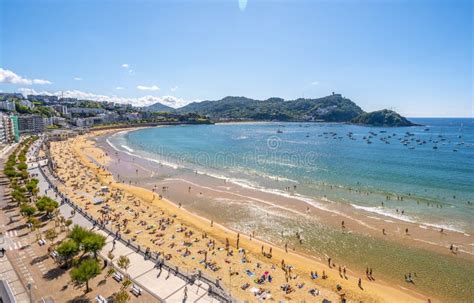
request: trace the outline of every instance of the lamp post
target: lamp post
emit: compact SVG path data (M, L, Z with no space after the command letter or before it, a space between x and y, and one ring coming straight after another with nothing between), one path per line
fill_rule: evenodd
M229 295L232 302L232 286L231 282L232 274L232 269L230 264L229 269Z
M31 282L27 282L29 283L26 285L28 290L29 296L30 303L31 302L33 302L32 297L32 286Z

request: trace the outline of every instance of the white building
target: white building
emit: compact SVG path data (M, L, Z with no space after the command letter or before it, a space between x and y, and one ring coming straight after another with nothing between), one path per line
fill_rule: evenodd
M6 101L0 101L0 110L9 111L9 112L17 110L16 109L15 104L14 102Z

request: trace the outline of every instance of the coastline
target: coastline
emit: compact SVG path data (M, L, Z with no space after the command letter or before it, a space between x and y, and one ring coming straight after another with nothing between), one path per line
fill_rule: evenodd
M396 249L395 254L391 256L394 260L399 257L404 260L406 268L414 270L419 276L423 276L428 281L422 281L416 287L408 283L403 283L403 272L397 264L386 267L383 271L379 266L375 267L380 273L378 281L383 278L385 284L394 285L405 291L429 293L432 301L435 293L440 294L444 301L458 301L454 298L470 298L468 282L461 277L464 267L472 261L472 255L463 253L455 256L448 249L449 244L441 245L434 241L444 241L448 243L458 236L466 244L470 237L463 233L449 232L440 236L439 230L434 227L427 227L418 223L400 221L395 218L388 220L393 227L389 237L381 236L380 229L363 226L364 222L375 222L380 228L388 224L373 214L362 213L357 216L355 221L349 218L317 208L311 208L310 216L317 216L324 228L321 232L329 232L329 228L336 229L336 233L329 236L339 237L341 233L338 217L344 219L349 227L349 233L342 233L342 237L349 238L354 237L356 246L364 245L377 246L389 255ZM176 169L168 168L163 165L157 165L158 160L152 160L123 150L119 153L122 163L127 162L133 169L126 170L120 169L121 175L127 175L127 179L151 190L154 184L167 185L170 189L164 195L169 201L180 201L182 205L200 216L224 223L227 228L242 232L242 228L232 225L233 214L229 217L223 216L226 210L217 203L210 205L211 212L203 210L203 205L210 203L212 197L229 195L230 185L210 181L213 177L202 174L196 176L189 174L178 180L172 180L167 173ZM338 241L339 245L333 245L329 252L314 251L301 248L297 245L292 246L298 253L323 264L329 256L344 264L349 265L353 273L364 276L365 266L370 266L376 261L380 262L386 255L381 251L376 255L368 255L359 249L358 254L354 253L349 259L337 254L345 244ZM264 211L270 212L277 207L281 210L290 211L289 215L304 214L308 204L300 201L296 203L300 207L295 207L295 200L284 201L278 197L273 197L272 202ZM222 204L234 199L243 197L247 198L258 196L260 193L245 188L239 195L231 195L231 199L221 199ZM198 196L194 195L192 199L203 199L202 204L192 200L188 205L184 202L190 199L186 189L189 185L203 193ZM414 267L411 260L413 256L415 261L421 256L428 262L432 262L436 265L434 269L426 269L420 264ZM451 284L444 286L450 290L439 291L438 285L445 279L450 280ZM276 237L265 240L283 247L286 244ZM95 139L95 145L110 153L112 148L102 145L99 139ZM410 226L410 237L404 235L404 226ZM167 177L160 178L152 171L158 171ZM229 209L235 209L235 204L232 200ZM262 202L263 196L251 202ZM111 165L107 168L113 172L115 165ZM186 177L195 178L192 184ZM457 277L458 282L452 281L452 277ZM138 176L134 176L135 168L138 172ZM117 178L117 170L113 175ZM212 214L219 213L218 217ZM200 185L196 184L199 179ZM393 263L385 261L382 263ZM362 240L368 242L358 242Z
M396 288L387 285L393 281L386 281L381 283L379 278L376 283L372 282L368 284L364 282L365 293L370 293L376 297L383 296L385 301L399 301L401 297L399 292L403 292L407 302L422 300L423 296L412 289L408 289L400 286ZM230 234L236 233L226 226L219 225L222 231L216 232L215 229L209 229L209 220L200 215L199 216L193 211L181 208L181 209L171 201L178 201L175 199L163 199L169 204L173 212L178 212L185 217L185 221L200 230L204 230L208 233L222 240ZM280 258L291 259L291 264L297 264L296 268L307 268L308 262L315 262L315 267L326 270L330 275L334 270L329 270L327 265L321 259L307 254L299 249L297 253L286 253L281 248L277 248L272 245L274 249L274 258ZM250 251L259 256L258 251L261 243L266 243L263 245L269 245L268 242L252 240L248 241L246 237L241 237L241 243L246 246L251 247ZM92 145L87 148L87 157L82 159L85 162L89 162L93 158L97 161L102 158L100 155L103 151ZM136 194L143 195L143 199L150 191L132 186L130 190ZM95 136L100 137L103 131L99 131L89 135L91 137ZM111 163L112 159L109 159L101 163L101 165L106 165ZM107 134L115 133L124 130L115 130L113 131L107 131ZM354 284L355 277L351 276L350 279ZM358 272L349 271L352 276ZM357 293L357 287L354 289L348 288ZM124 185L118 184L114 184L121 188ZM91 144L96 143L91 140ZM345 290L348 286L344 285ZM387 293L391 296L386 297ZM214 224L215 228L218 225ZM411 294L404 294L408 292ZM127 186L122 188L128 188Z
M321 223L340 230L341 219L345 221L346 230L362 234L366 234L378 239L392 241L405 245L408 243L413 246L446 255L452 255L448 248L450 244L466 245L470 242L472 235L448 226L441 226L427 222L420 222L413 220L409 217L385 212L376 207L366 207L353 204L342 204L325 198L318 201L306 196L261 188L254 188L238 182L234 183L223 176L216 175L197 170L195 179L190 173L178 178L169 177L168 168L175 170L183 167L177 164L138 155L136 151L127 146L121 146L125 151L115 147L109 139L112 134L122 134L143 129L141 128L114 131L106 136L99 135L95 141L97 147L111 154L112 149L121 153L130 158L139 169L137 176L130 175L127 180L137 181L150 190L156 176L151 170L161 170L166 177L158 179L160 183L169 184L170 189L166 193L169 197L173 197L173 187L187 188L187 186L198 186L202 191L204 196L211 197L218 195L231 199L249 199L257 203L265 204L270 207L277 207L285 211L306 216L317 216ZM463 250L461 246L459 257L474 262L474 250L468 251ZM186 195L180 195L169 200L187 200ZM405 236L404 228L410 228L410 237ZM440 228L444 228L445 232L440 238ZM382 234L382 229L386 230L388 237ZM198 185L197 179L205 181ZM366 192L360 192L359 195L364 196ZM108 145L103 144L104 140ZM340 220L335 220L336 216Z

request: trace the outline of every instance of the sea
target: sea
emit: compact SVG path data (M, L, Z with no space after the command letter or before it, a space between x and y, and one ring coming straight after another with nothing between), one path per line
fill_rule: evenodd
M326 208L331 205L343 204L367 215L373 214L390 220L395 219L418 224L423 227L463 233L468 237L474 233L474 118L410 118L420 126L387 128L335 123L226 123L211 125L189 125L149 128L117 133L106 140L115 148L144 159L148 159L182 172L194 172L225 180L240 187L295 198L315 207ZM460 300L470 298L470 283L463 278L467 260L453 260L435 253L401 246L387 241L380 241L371 237L342 235L315 222L302 218L297 220L275 214L271 219L265 210L255 208L242 212L242 220L231 223L231 227L247 231L250 224L268 234L268 240L281 243L280 231L291 228L303 231L308 244L305 251L321 256L334 256L362 270L369 265L380 269L384 275L397 281L408 271L431 277L421 281L418 289L435 293L442 297ZM266 224L259 224L263 215L279 229L275 234ZM214 201L213 207L225 213L229 208L222 205L230 201ZM387 255L396 260L388 261ZM366 260L360 263L362 254Z
M469 233L473 233L474 203L474 119L421 119L411 118L413 122L423 126L392 128L366 127L346 124L324 123L245 123L206 125L195 125L149 128L124 134L119 145L126 150L150 155L174 167L202 171L245 187L285 194L284 188L297 186L299 197L314 204L322 199L349 204L356 208L399 219L442 227L446 229ZM371 192L369 196L353 195L354 191ZM389 196L391 203L380 205ZM436 206L426 212L426 204Z

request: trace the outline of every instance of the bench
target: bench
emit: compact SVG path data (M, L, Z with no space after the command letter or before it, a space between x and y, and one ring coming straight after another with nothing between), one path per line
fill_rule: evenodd
M121 282L123 279L123 275L117 272L115 273L114 273L113 277L117 282Z
M141 288L140 288L135 284L133 284L131 290L131 291L134 295L138 297L139 296L141 295Z
M58 257L58 255L57 250L56 252L55 250L51 252L50 255L53 259L57 259Z
M108 302L107 299L106 299L100 295L99 295L95 297L96 302L99 303L106 303Z

